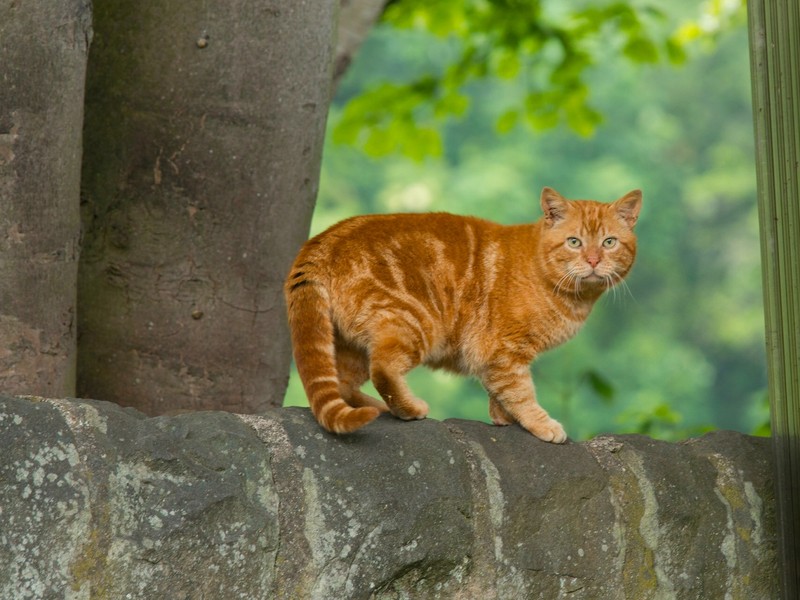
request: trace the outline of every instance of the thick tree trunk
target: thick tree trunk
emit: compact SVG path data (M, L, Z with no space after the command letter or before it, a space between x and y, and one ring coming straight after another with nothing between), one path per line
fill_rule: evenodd
M86 65L91 28L91 13L89 0L35 0L31 2L1 2L0 7L0 388L6 392L54 396L75 395L76 322L75 318L79 236L80 232L79 203L82 119Z
M87 92L83 211L85 238L79 281L79 331L78 390L81 395L110 400L154 414L182 408L253 412L282 402L291 354L280 287L294 253L307 235L317 190L322 143L329 99L337 0L227 0L210 3L190 2L144 3L127 0L95 1L95 40L90 58Z

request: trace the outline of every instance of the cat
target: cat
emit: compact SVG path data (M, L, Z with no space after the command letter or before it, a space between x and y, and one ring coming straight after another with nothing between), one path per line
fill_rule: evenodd
M295 259L284 286L296 366L315 418L326 429L335 433L353 432L387 410L400 419L424 419L429 405L414 396L403 376L419 364L478 377L488 393L490 418L497 426L517 423L541 440L562 444L568 438L562 426L537 403L529 365L537 355L574 337L602 293L622 281L633 265L637 247L634 229L642 203L642 192L636 189L610 204L589 200L568 200L547 186L541 193L542 218L531 224L506 226L477 218L443 213L367 215L344 220L306 242ZM383 402L365 394L359 388L370 378Z

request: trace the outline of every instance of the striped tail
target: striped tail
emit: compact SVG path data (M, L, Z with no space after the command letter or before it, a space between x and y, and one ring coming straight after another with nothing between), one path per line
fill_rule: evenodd
M321 426L333 433L349 433L374 420L381 412L373 407L354 408L347 404L341 395L335 359L334 332L328 291L307 271L312 266L298 257L285 283L284 291L288 312L295 363L306 393L312 412Z

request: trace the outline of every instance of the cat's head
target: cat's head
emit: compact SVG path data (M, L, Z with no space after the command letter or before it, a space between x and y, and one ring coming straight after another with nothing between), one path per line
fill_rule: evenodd
M633 230L639 215L643 195L640 190L632 191L612 203L605 203L589 200L567 200L551 188L545 187L542 192L541 203L544 214L541 241L545 268L548 279L553 283L555 291L575 295L598 293L621 282L631 269L636 255L636 237Z

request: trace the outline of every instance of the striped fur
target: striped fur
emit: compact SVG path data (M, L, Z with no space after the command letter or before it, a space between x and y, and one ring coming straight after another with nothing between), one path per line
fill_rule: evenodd
M540 197L545 216L531 225L505 226L475 218L441 213L360 216L345 220L308 241L298 254L284 285L296 364L315 418L325 429L338 433L352 432L388 410L401 419L425 418L428 405L413 395L403 376L420 363L478 377L488 392L490 417L499 426L516 422L541 439L558 443L566 440L564 429L537 403L529 365L538 354L571 338L580 328L600 294L624 280L634 261L637 241L633 232L641 203L641 191L635 190L613 203L567 200L548 187ZM384 402L361 393L360 386L370 378Z

